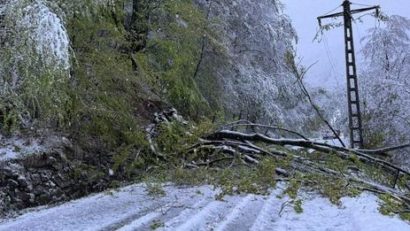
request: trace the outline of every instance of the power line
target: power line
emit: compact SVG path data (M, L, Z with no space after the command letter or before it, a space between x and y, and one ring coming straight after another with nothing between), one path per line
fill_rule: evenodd
M359 29L356 27L354 28L356 32L359 36L359 41L360 51L363 51L363 47L361 41L362 37L363 38L361 34ZM353 22L356 24L356 21Z
M330 11L324 14L327 14L325 15L332 13L342 6L343 5L338 5L337 7Z
M351 2L352 5L356 5L361 6L370 7L373 5L369 5L360 3Z
M340 85L339 81L336 76L337 71L336 70L335 65L332 60L333 60L332 57L333 57L330 50L327 37L324 33L324 40L323 38L324 44L323 42L325 49L331 69L332 74L331 74L336 81L337 87L341 86Z

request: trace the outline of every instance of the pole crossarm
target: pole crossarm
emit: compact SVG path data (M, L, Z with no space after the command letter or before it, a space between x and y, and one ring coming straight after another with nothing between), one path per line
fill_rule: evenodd
M316 18L319 20L327 18L331 18L340 17L344 15L344 13L342 12L338 12L340 13L336 13L327 15L320 16Z
M355 14L364 12L374 10L376 10L376 14L378 15L380 10L380 6L376 6L372 7L364 8L352 10L350 12L351 14Z
M376 5L378 6L369 7L365 8L355 9L350 11L350 15L356 14L358 13L362 13L367 11L376 10L376 15L379 15L380 7L380 6ZM330 15L325 15L317 17L320 27L322 19L331 18L342 17L344 16L344 12L337 12L339 13L328 14Z

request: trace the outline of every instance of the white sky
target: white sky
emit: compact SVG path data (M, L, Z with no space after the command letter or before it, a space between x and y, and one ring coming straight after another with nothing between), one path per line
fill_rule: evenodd
M342 28L337 28L326 32L322 42L312 41L318 29L317 17L327 13L342 4L343 0L281 0L285 5L285 13L289 15L298 33L299 41L297 48L299 56L303 58L302 64L308 66L318 61L316 65L312 67L305 80L313 86L321 86L328 89L332 87L345 88L345 74L344 37ZM352 3L371 5L381 5L383 13L390 15L401 15L410 18L410 0L351 0ZM376 25L377 21L374 17L365 15L363 23L354 23L354 32L356 53L357 55L362 47L360 43L360 38L364 36L367 30ZM352 9L367 7L353 4ZM336 12L341 12L342 8L340 6ZM342 23L342 17L337 21ZM330 22L329 19L323 22ZM360 57L357 58L359 63Z

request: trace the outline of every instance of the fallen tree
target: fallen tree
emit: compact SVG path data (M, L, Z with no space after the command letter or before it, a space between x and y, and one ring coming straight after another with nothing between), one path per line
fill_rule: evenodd
M207 138L211 140L228 140L251 141L255 141L284 146L288 145L298 147L309 148L328 153L333 153L341 157L345 158L349 157L349 153L355 154L359 159L367 162L371 162L376 163L384 167L390 168L406 174L410 176L409 172L386 161L373 157L364 153L359 150L351 149L340 147L333 145L308 140L286 139L274 139L262 134L256 133L252 133L248 134L244 133L226 130L222 130L208 136ZM404 145L402 146L385 149L375 150L365 150L369 153L376 153L381 151L379 150L384 150L384 152L390 150L395 150L408 147L408 145Z
M224 124L199 135L189 130L196 126L184 125L188 131L178 131L182 137L170 142L169 138L175 138L175 132L163 128L163 124L151 127L150 144L155 157L163 158L168 166L180 166L185 169L212 169L216 171L245 167L252 169L262 165L266 159L274 160L274 175L264 176L277 181L299 182L303 186L321 191L326 190L323 185L336 185L337 189L344 192L339 195L345 195L355 191L369 191L381 195L388 195L401 205L400 209L404 211L410 210L410 172L383 159L379 154L399 150L410 146L406 145L370 150L351 149L309 139L304 135L294 131L280 127L253 123L245 120L240 120L228 124ZM160 135L161 125L163 131L167 131L167 136L156 138ZM293 138L282 138L284 133ZM170 128L175 126L171 122L167 121L164 123L170 123ZM156 144L158 140L166 144ZM238 175L238 177L246 177L246 175ZM251 182L256 179L252 178Z
M249 165L257 165L265 157L280 159L291 157L292 161L291 167L286 169L282 168L277 168L276 174L288 177L292 176L295 172L306 173L316 173L349 182L350 186L365 191L369 191L379 194L387 194L406 205L406 208L410 208L410 197L400 188L396 185L400 177L410 176L410 172L385 160L372 156L372 154L378 154L409 147L409 145L401 145L396 147L392 147L373 150L362 150L346 148L310 140L300 134L286 129L258 124L246 123L249 121L242 121L221 126L222 130L218 130L201 138L198 142L187 149L185 157L190 153L199 152L212 153L215 155L205 155L204 160L191 160L187 166L192 167L206 166L210 167L224 161L229 160L239 159L242 164ZM393 176L391 184L386 184L386 182L379 182L366 176L362 178L346 169L342 170L336 170L311 158L305 157L314 152L323 154L336 156L345 162L346 166L352 168L356 166L355 161L359 161L360 165L355 169L359 172L363 172L363 166L376 169L381 175L386 174ZM268 129L281 130L297 136L303 139L297 139L271 138L266 132L263 134L255 132L255 129L245 129L245 131L234 131L233 129L240 127L256 127L264 129ZM284 178L277 178L283 182Z

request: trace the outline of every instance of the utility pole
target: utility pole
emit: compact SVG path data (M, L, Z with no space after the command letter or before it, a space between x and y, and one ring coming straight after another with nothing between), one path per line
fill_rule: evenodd
M352 15L355 14L364 12L374 10L376 11L376 15L379 15L379 11L380 7L376 6L365 8L351 10L351 2L348 0L344 0L343 5L343 12L327 15L321 16L317 18L321 27L321 20L327 18L331 18L344 17L344 26L346 69L347 86L348 106L349 119L350 139L350 144L351 148L363 148L363 135L361 114L360 105L358 86L356 63L354 45L352 23Z

